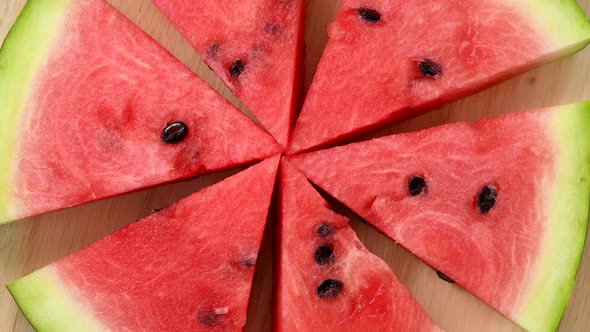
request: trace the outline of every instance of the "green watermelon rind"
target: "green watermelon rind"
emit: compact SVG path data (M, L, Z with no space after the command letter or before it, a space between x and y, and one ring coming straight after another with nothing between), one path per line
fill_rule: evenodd
M0 50L0 106L2 110L0 120L0 150L2 154L0 158L0 224L13 219L12 215L16 215L15 207L11 205L10 189L14 165L15 155L17 148L17 135L24 135L27 128L19 128L20 114L23 109L27 96L30 92L37 73L43 65L48 53L53 46L63 22L70 0L28 0L8 34Z
M106 331L109 330L83 309L83 305L77 303L71 295L66 291L66 287L60 279L56 270L52 267L46 267L6 286L21 311L36 331L45 332L86 331L90 332L95 331Z
M564 49L559 52L559 56L575 53L583 48L590 43L590 22L582 9L575 0L518 0L525 8L525 10L531 13L540 23L554 42L564 45Z
M555 108L555 112L551 112L547 121L554 135L558 155L555 178L548 200L548 204L545 211L549 220L545 237L542 242L540 255L542 259L537 267L536 280L532 281L529 295L520 310L515 314L517 323L529 331L556 331L569 300L575 281L585 244L588 223L590 199L590 130L590 101L580 103Z

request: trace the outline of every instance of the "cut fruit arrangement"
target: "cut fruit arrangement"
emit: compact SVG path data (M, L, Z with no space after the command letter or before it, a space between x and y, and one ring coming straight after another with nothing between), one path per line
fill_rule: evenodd
M32 326L40 331L242 331L270 203L276 202L275 253L273 292L273 330L280 331L442 331L385 262L369 251L358 238L345 217L335 212L310 181L437 271L441 277L460 286L527 331L556 331L573 290L586 238L590 198L590 101L483 119L474 124L458 123L319 150L431 110L532 68L583 49L590 41L590 22L574 0L409 0L343 0L328 31L330 37L296 124L295 117L301 107L305 0L157 0L153 2L268 131L257 126L105 0L28 0L0 50L0 151L0 223L66 208L223 169L260 162L116 232L82 250L7 285L10 293Z

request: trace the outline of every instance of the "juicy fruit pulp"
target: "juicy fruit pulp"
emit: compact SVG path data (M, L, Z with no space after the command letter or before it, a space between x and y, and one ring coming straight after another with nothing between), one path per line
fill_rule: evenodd
M305 0L205 0L197 1L175 0L151 0L191 44L204 60L283 147L287 145L294 118L294 111L299 108L301 96L301 75L303 75L303 33L305 9Z
M9 285L9 289L25 315L37 330L56 331L102 331L106 330L133 331L240 331L244 325L256 261L274 185L279 160L276 156L201 191L163 210L125 228L82 250Z
M103 0L29 0L0 51L0 102L3 106L1 125L20 129L1 130L0 135L4 156L0 163L0 222L6 221L72 206L95 200L261 159L279 152L281 148L273 139L225 100L130 21Z
M327 202L317 193L301 173L283 159L280 174L280 212L278 273L275 303L275 330L280 331L379 331L440 331L410 294L398 280L385 262L369 252L362 244L348 225L348 220L329 209Z
M378 127L407 119L433 108L484 88L523 71L578 50L590 42L590 24L575 1L531 0L504 1L500 0L470 0L466 1L424 0L401 1L385 0L343 0L335 20L329 28L329 40L292 136L289 150L291 154L333 144Z
M587 227L590 186L590 101L578 104L484 120L472 126L464 123L452 124L418 132L397 135L292 157L293 164L313 182L437 270L528 330L537 331L551 331L557 327L568 300L583 250ZM415 186L415 178L424 179L424 185Z

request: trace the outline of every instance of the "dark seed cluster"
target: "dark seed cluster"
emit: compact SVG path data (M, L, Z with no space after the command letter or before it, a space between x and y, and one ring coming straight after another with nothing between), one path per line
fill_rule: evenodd
M494 206L496 202L497 194L497 189L493 186L489 185L482 188L479 192L477 196L476 201L477 208L481 214L487 214ZM426 193L428 188L426 181L423 177L419 176L414 176L409 179L407 183L407 187L408 193L412 196L417 196L421 194Z
M343 287L343 283L341 281L334 279L327 279L320 282L316 288L316 293L319 298L324 299L330 299L335 297L339 294ZM334 254L334 250L332 244L322 244L316 248L314 255L315 262L320 266L328 265L334 262L336 258ZM331 236L334 232L334 230L331 226L321 223L316 228L316 235L321 239L325 239Z
M187 125L182 122L171 122L173 123L168 123L161 133L161 140L165 143L170 144L177 143L181 141L185 138L188 133L188 129Z
M422 75L428 78L434 78L442 74L442 66L438 63L430 59L425 59L417 62L417 66ZM381 13L376 10L370 8L362 7L356 10L359 18L366 22L371 24L375 24L379 22L382 17Z
M243 58L235 57L233 61L229 65L225 64L228 72L231 78L238 78L243 72L246 68L246 62ZM222 58L221 54L222 52L222 46L220 43L216 42L209 45L206 51L207 58L211 60L220 60L217 58ZM264 26L263 31L267 34L273 36L278 35L281 30L281 26L275 23L271 22L267 22ZM253 49L250 53L255 57L261 55L263 48L259 47Z

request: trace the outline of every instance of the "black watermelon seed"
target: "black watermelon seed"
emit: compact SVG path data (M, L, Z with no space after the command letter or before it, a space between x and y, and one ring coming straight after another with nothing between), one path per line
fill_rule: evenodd
M333 231L331 227L325 224L321 224L317 227L316 232L316 234L321 238L326 238L333 233Z
M482 214L485 214L489 212L495 204L497 195L496 189L492 186L484 186L480 191L477 197L477 207Z
M320 265L324 265L329 263L333 260L334 256L333 254L333 250L330 246L324 245L317 247L316 251L315 252L315 261Z
M186 136L188 132L188 127L182 122L173 122L168 124L163 130L161 136L161 140L165 143L171 144L179 142L183 140Z
M323 299L328 299L335 298L339 294L343 287L343 283L341 281L333 279L328 279L319 283L316 289L317 296Z
M437 270L436 273L439 278L449 283L454 284L455 284L455 281L447 276L441 272Z
M239 76L243 71L245 67L245 65L240 59L236 59L232 64L229 69L230 76L233 78L235 78Z
M416 196L426 191L426 183L424 178L415 176L411 178L408 182L408 189L411 196Z
M360 18L370 23L377 23L381 18L381 14L375 10L367 8L361 8L357 10Z
M428 77L433 78L440 74L442 71L441 65L429 59L425 59L425 60L418 62L418 67L421 72L423 75Z
M210 45L207 50L206 52L207 56L213 58L217 58L221 49L221 45L217 43L213 43L215 44Z
M214 311L210 310L200 310L198 314L198 320L204 325L208 326L212 326L216 325L219 321L219 315L217 315Z

